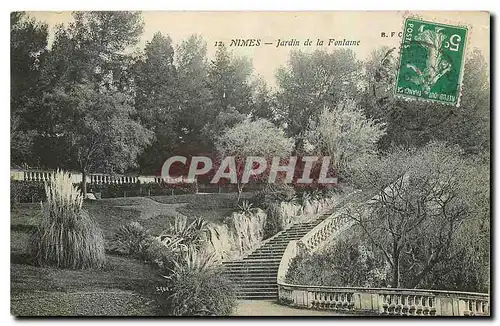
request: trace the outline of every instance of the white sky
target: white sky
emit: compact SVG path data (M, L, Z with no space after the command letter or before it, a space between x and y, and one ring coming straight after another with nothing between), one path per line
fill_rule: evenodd
M157 31L170 36L175 45L192 34L199 34L207 41L208 58L212 57L216 51L215 42L222 41L227 45L235 38L248 38L259 39L263 42L273 42L273 45L261 45L257 47L230 47L236 55L245 55L252 59L255 74L262 75L269 85L274 86L276 69L280 66L286 64L290 50L299 48L305 51L320 49L331 51L340 47L328 46L316 46L316 41L319 37L327 43L330 38L336 39L359 40L360 46L350 46L359 59L366 59L373 50L382 46L398 47L400 39L396 34L402 30L404 19L410 12L394 11L300 12L174 12L151 11L143 12L144 30L140 45L142 49L146 41L150 40ZM467 45L467 53L474 48L479 48L489 63L489 43L490 39L489 12L458 12L430 11L428 12L411 12L425 20L454 25L466 25L469 30ZM48 23L52 34L55 25L72 21L71 12L29 12L31 16ZM275 47L278 39L285 40L297 39L301 42L299 47ZM313 41L313 46L305 47L302 42L309 38ZM395 32L395 37L381 38L381 32L388 34Z

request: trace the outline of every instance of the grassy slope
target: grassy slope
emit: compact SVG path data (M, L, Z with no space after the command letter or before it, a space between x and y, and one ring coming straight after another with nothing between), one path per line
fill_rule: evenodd
M75 271L52 268L41 268L30 265L27 253L27 244L29 233L37 223L37 217L40 211L40 204L22 204L11 209L11 313L17 316L50 315L105 315L109 316L126 315L155 315L158 309L152 299L156 285L161 284L161 277L149 266L131 258L108 255L106 267L102 270ZM96 202L86 202L85 207L96 219L104 230L106 239L110 239L117 227L132 221L138 221L153 233L160 233L167 221L180 213L191 218L199 216L212 220L220 220L229 215L234 210L236 194L205 194L203 195L186 195L146 198L122 198L101 200ZM244 194L246 199L252 194Z

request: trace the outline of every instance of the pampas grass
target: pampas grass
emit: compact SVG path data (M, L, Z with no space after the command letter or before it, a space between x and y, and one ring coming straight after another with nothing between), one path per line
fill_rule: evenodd
M102 231L90 215L82 208L83 196L79 190L73 185L69 174L62 171L57 171L45 186L47 201L42 206L42 216L40 222L31 238L30 247L36 263L42 266L54 266L64 268L78 269L97 268L102 267L105 261L104 242Z

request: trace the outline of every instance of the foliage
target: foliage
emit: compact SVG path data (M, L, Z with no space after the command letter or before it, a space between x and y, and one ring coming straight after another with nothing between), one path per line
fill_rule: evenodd
M83 269L97 267L102 267L105 261L104 248L104 241L102 231L90 215L82 209L83 195L72 185L70 175L59 170L45 187L47 200L43 207L43 213L39 224L31 239L31 250L36 262L41 265L51 265L64 268Z
M178 100L177 87L177 72L174 62L174 51L170 37L157 32L150 41L146 43L143 56L138 59L134 66L135 96L135 108L144 126L154 132L154 138L150 145L146 147L139 160L142 169L149 171L156 169L165 161L167 152L175 148L178 140L176 136Z
M173 241L178 239L183 245L192 246L195 248L201 248L207 241L210 242L212 235L211 228L205 220L201 218L197 218L189 223L187 217L176 217L159 236L162 241L169 239Z
M47 95L43 104L48 110L58 110L64 112L57 120L59 127L64 130L63 137L70 151L72 160L82 173L99 170L104 171L124 172L126 168L134 165L137 156L145 145L149 143L152 134L140 124L131 118L134 112L129 100L123 93L112 91L96 91L92 85L85 84L69 88L57 88L54 92Z
M263 239L269 238L279 232L283 230L284 226L283 223L282 212L280 202L275 201L267 204L265 208L266 216L267 216L266 221L264 226L264 230Z
M135 221L128 224L120 226L114 235L110 245L112 251L122 254L130 255L138 257L143 257L146 249L150 240L150 237L142 225L138 222Z
M196 185L192 183L178 183L174 184L160 183L129 183L127 184L93 184L88 188L94 192L101 192L101 198L129 197L136 196L156 196L178 194L191 194L196 192Z
M29 116L34 106L40 98L40 92L38 88L41 77L40 67L45 62L47 47L48 28L47 24L38 22L23 12L12 12L10 15L11 26L10 31L10 64L11 74L10 78L11 102L10 100L11 116L10 132L11 138L11 158L13 162L33 164L37 162L33 154L33 141L37 134L36 129L36 125L26 124L26 117Z
M366 84L358 99L359 103L368 117L380 121L386 125L388 131L381 139L379 145L382 150L387 150L394 146L413 147L420 147L432 141L446 141L452 144L457 144L469 154L477 154L484 151L488 151L490 140L489 132L490 128L490 79L488 65L483 55L476 49L466 57L462 90L459 108L438 103L427 103L419 101L408 101L394 96L395 72L397 72L398 56L395 48L382 47L373 51L370 58L365 62L365 74L363 79Z
M20 203L34 202L38 202L45 201L46 197L44 185L42 182L22 181L11 180L10 184L11 186L10 198L11 204Z
M218 138L216 145L217 150L222 157L226 157L231 156L236 158L236 175L238 186L238 193L241 194L244 184L242 179L245 168L247 158L258 156L268 159L275 156L283 157L290 154L293 146L293 141L286 136L283 130L277 127L269 121L263 119L259 119L255 121L246 120L227 130ZM253 180L265 177L266 173L261 174L253 177Z
M294 189L291 185L283 183L271 183L266 185L263 189L257 192L253 199L253 201L257 207L266 208L270 203L275 202L290 201L295 197L296 193Z
M297 256L292 260L286 276L286 281L292 284L330 286L335 287L383 287L387 286L384 273L384 262L378 258L370 248L354 238L349 239L341 239L337 241L330 246L319 252L302 254Z
M167 283L169 291L164 293L165 299L164 307L168 310L168 314L176 316L220 316L229 315L236 308L236 299L234 286L213 264L213 255L198 251L191 248L182 256L181 260L177 261L171 275L167 276Z
M377 143L384 134L385 130L384 125L379 123L372 119L366 118L362 111L357 107L354 101L345 101L333 109L324 108L319 117L317 124L313 121L310 126L308 132L308 142L316 146L315 151L331 157L333 164L338 175L345 176L348 171L355 160L365 160L370 156L376 154L377 150Z
M329 53L325 51L317 50L311 53L305 53L301 51L291 51L288 65L279 68L276 74L276 78L279 89L276 96L280 112L287 125L288 134L296 139L296 150L302 153L304 142L304 134L310 119L316 122L324 106L336 107L339 102L346 98L355 98L359 84L358 80L361 72L361 65L357 60L353 51L342 49Z
M481 263L463 266L478 254L470 252L471 239L463 233L467 225L473 227L471 233L481 240L481 247L487 251L489 241L488 228L484 226L489 223L489 204L488 173L484 173L485 165L478 171L478 162L471 162L458 147L439 143L431 143L423 148L414 150L395 150L382 157L369 161L369 170L364 166L359 167L355 175L356 185L370 195L375 195L372 200L358 208L347 213L362 228L370 243L378 249L391 269L392 287L447 287L448 291L464 287L449 288L452 284L444 282L449 271L460 263L465 273L474 274L484 280L484 271L488 271L488 265L483 252L477 258L481 257ZM469 259L459 259L465 249ZM471 266L481 267L472 273Z
M251 213L251 211L253 204L250 202L246 200L244 200L239 206L238 204L238 208L242 213L249 214Z

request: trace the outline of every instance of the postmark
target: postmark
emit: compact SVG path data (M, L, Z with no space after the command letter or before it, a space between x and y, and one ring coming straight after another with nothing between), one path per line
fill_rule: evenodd
M465 48L467 39L467 28L459 26L448 25L411 18L405 20L395 91L396 96L415 99L428 100L458 106L460 97Z

